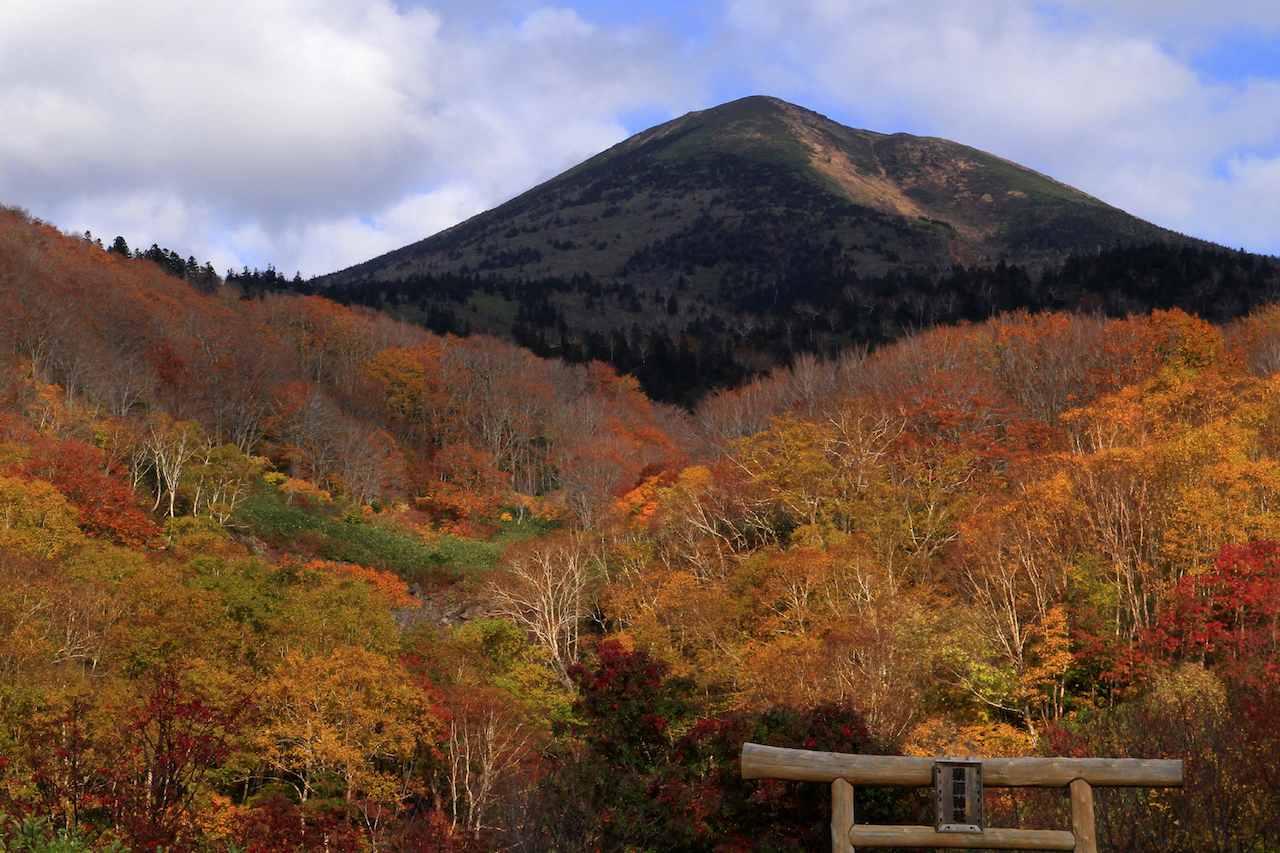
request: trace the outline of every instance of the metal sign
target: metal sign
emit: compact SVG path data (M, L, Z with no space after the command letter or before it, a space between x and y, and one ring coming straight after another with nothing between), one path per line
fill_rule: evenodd
M983 829L983 790L981 761L945 759L936 761L933 766L933 774L936 808L936 831L944 833L981 833Z

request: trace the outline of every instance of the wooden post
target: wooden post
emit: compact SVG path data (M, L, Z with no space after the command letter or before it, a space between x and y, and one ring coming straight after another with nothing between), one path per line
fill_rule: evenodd
M740 766L743 779L767 778L831 783L832 795L832 853L853 853L856 847L920 847L966 849L1055 850L1097 853L1092 787L1097 786L1131 786L1176 787L1184 784L1181 760L1090 758L981 758L982 786L989 787L1020 786L1069 788L1072 824L1071 831L1030 830L984 827L979 831L950 831L933 826L894 826L856 825L854 818L854 785L931 786L935 767L963 763L956 759L828 753L743 743Z
M854 846L873 847L906 847L952 849L1040 850L1071 851L1077 849L1073 833L1066 831L1006 829L1002 828L986 828L983 833L940 833L929 826L863 825L853 827L850 841Z
M832 818L831 823L832 853L854 853L854 848L850 839L850 834L855 821L854 787L842 777L832 781Z
M935 758L832 753L765 746L747 742L742 747L741 770L743 779L766 778L828 783L840 776L855 785L932 786ZM988 758L982 760L985 786L1067 787L1073 779L1082 779L1094 786L1178 787L1183 784L1182 761L1176 760L1077 758Z
M1069 785L1070 796L1072 827L1078 853L1096 853L1095 819L1092 788L1088 782L1082 779L1075 779Z

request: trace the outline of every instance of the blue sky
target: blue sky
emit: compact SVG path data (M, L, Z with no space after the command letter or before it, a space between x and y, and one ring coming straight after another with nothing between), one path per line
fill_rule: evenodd
M6 0L0 17L0 203L20 206L63 228L146 246L153 242L225 268L273 264L282 271L321 275L407 244L506 200L651 124L750 94L773 94L855 127L946 137L1027 165L1157 224L1231 246L1280 255L1280 5L1271 0L795 0L705 0L648 2L473 0Z

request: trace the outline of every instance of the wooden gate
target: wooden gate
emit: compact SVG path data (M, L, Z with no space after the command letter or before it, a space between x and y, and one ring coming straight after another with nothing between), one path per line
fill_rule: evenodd
M1082 758L1006 758L960 759L842 754L772 747L747 742L742 746L741 769L743 779L774 779L823 782L832 784L832 853L852 853L854 846L991 849L1056 850L1096 853L1092 788L1100 786L1173 787L1182 786L1182 761L1174 760ZM989 828L981 825L981 787L1069 787L1072 831ZM938 822L934 827L858 825L854 823L854 785L936 787ZM959 817L977 802L978 822L969 825Z

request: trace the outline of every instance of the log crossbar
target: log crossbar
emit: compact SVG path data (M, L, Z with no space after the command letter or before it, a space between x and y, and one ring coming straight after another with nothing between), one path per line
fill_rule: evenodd
M1092 788L1097 787L1179 787L1183 782L1181 760L1090 758L982 758L982 784L986 787L1064 787L1070 790L1072 831L1062 831L985 828L980 834L942 833L932 827L855 825L853 785L925 787L933 785L934 764L941 759L926 757L860 755L782 748L744 743L740 764L743 778L823 782L832 784L832 831L833 853L852 853L854 846L1045 850L1057 850L1096 853Z

